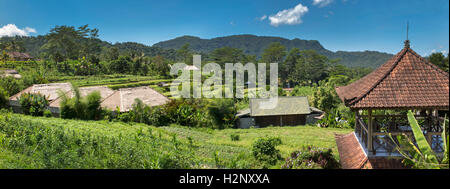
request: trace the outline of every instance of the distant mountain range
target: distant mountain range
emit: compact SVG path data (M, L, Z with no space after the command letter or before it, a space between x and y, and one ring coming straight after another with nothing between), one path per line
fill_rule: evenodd
M104 49L114 46L118 48L120 52L133 51L143 53L148 56L153 56L160 55L174 61L176 57L176 50L188 42L193 51L205 54L210 52L217 48L226 47L230 47L242 49L244 53L249 54L256 55L260 57L265 49L273 42L278 42L285 46L289 50L293 48L298 48L301 50L314 50L321 54L326 56L330 59L340 59L341 64L352 67L366 67L375 68L382 64L392 57L392 54L385 53L374 51L369 51L353 52L341 51L333 52L324 48L317 40L303 40L296 38L291 40L279 37L273 37L249 35L234 35L230 36L220 37L209 39L202 39L198 37L188 36L184 36L169 40L157 43L152 46L148 46L140 43L132 42L117 43L113 44L98 39L96 40L100 45ZM47 42L44 35L29 37L4 37L0 38L0 42L16 39L22 42L27 52L34 56L38 57L42 51L41 47Z
M291 40L279 37L260 36L250 35L233 35L231 36L220 37L209 39L202 39L198 37L190 36L184 36L154 44L153 47L159 47L163 49L178 49L185 44L189 43L192 50L203 53L208 53L217 48L226 47L230 47L242 49L244 53L249 54L256 55L259 57L263 54L264 49L268 47L270 43L279 42L289 50L293 48L297 48L301 50L314 50L321 54L326 56L330 59L340 59L341 64L352 67L366 67L375 68L382 64L392 57L394 55L375 51L369 51L353 52L341 51L333 52L324 48L317 40L303 40L296 38Z

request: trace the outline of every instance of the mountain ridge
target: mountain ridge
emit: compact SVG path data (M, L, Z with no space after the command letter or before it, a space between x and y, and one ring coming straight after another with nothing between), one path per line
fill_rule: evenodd
M158 47L164 49L178 49L185 44L189 43L192 50L203 53L208 53L217 48L226 47L230 47L242 49L245 54L251 54L260 57L265 49L270 43L279 42L289 50L293 48L298 48L301 50L314 50L321 54L326 56L330 59L340 59L341 64L352 67L365 67L376 68L385 62L393 56L393 54L382 52L368 50L362 51L343 51L339 50L335 52L329 50L322 46L318 40L305 40L297 38L292 39L288 39L280 37L270 36L260 36L249 34L242 34L238 35L234 35L217 37L209 39L204 39L196 36L186 35L153 44L152 47Z

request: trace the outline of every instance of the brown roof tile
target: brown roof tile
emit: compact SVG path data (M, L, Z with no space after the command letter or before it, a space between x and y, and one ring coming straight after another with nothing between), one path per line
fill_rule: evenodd
M360 169L364 166L368 159L365 153L361 147L361 146L357 140L353 132L349 134L341 134L343 135L336 134L335 137L336 143L337 145L340 158L340 163L343 169Z
M353 132L349 134L336 134L335 138L340 158L340 163L343 169L404 169L409 167L404 166L400 157L367 157L366 153L365 153Z
M393 108L429 108L448 109L449 105L449 75L434 65L423 58L407 46L405 48L381 66L366 76L357 81L346 86L336 88L337 95L344 101L347 106L357 109L370 108L388 109Z

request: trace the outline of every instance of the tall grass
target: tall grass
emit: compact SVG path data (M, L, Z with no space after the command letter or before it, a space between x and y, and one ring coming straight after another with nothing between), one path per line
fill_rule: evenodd
M127 134L109 135L103 135L100 133L93 133L78 129L73 129L63 122L57 122L60 124L51 124L41 120L27 119L27 116L9 113L4 111L0 113L0 148L9 151L11 156L24 157L31 161L28 168L48 168L52 169L69 168L95 168L99 169L110 168L132 169L183 168L190 168L194 166L195 162L189 145L174 138L170 139L159 136L153 134L151 128L142 128L134 132L128 132Z

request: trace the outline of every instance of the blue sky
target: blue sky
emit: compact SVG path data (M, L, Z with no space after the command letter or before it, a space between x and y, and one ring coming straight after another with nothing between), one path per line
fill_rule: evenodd
M119 0L100 1L88 0L66 1L44 0L40 1L24 0L0 0L0 36L17 29L15 35L40 35L48 33L49 29L57 25L71 25L78 26L87 24L100 30L100 38L113 43L118 42L132 41L151 45L157 42L170 39L184 35L189 35L207 38L239 34L250 34L266 36L277 36L291 39L296 38L312 40L319 40L324 47L333 51L341 50L354 51L372 50L391 53L395 53L401 50L406 36L406 21L410 22L409 37L413 49L425 56L435 51L449 51L449 0L443 0L294 0L239 0L219 1L215 0L187 1L176 0L154 1L129 1Z

